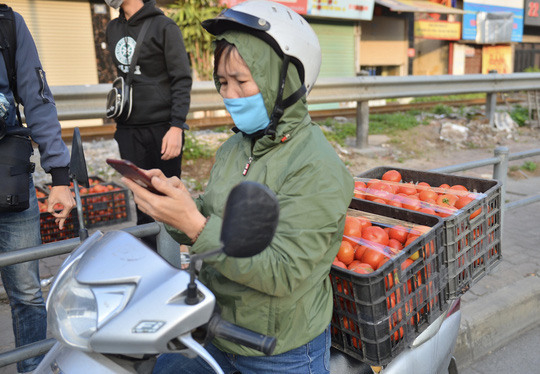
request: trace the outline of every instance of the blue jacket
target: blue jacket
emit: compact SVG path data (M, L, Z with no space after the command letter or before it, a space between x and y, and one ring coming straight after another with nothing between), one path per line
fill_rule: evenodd
M61 129L54 100L46 79L33 38L24 20L20 14L14 12L16 27L16 34L17 46L15 63L17 74L17 89L23 105L26 123L31 132L32 140L38 144L41 160L41 166L46 172L51 174L53 185L69 185L68 167L70 159L69 152L61 137ZM9 87L9 82L4 59L0 57L0 93L4 95L9 103L9 109L6 121L7 127L18 125L14 96Z

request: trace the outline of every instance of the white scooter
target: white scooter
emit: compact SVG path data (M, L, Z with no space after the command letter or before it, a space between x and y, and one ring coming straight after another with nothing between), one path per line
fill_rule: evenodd
M84 241L63 263L52 285L47 302L48 322L53 335L58 341L45 357L34 373L95 374L152 373L157 356L162 353L176 353L191 357L200 356L218 373L223 373L218 364L204 348L206 342L217 336L251 347L269 355L275 347L275 339L249 331L221 320L217 311L215 296L195 278L195 265L205 257L223 252L232 257L250 257L264 250L272 240L278 220L278 205L274 195L262 185L246 182L237 186L231 193L226 206L221 237L223 247L204 256L192 256L189 272L175 268L136 238L122 231L97 232ZM393 359L381 372L385 374L457 374L455 362L452 356L459 330L461 316L458 299L451 304L450 308L417 337L409 348ZM372 373L381 368L373 368L332 348L331 372L342 374ZM72 149L72 167L75 171L74 180L84 182L86 170L80 139ZM81 239L86 237L80 211ZM249 223L253 229L248 231L242 230ZM81 203L76 189L78 209Z
M275 232L278 216L277 198L265 187L253 182L244 182L233 189L226 205L221 238L224 247L203 255L191 257L190 272L176 269L132 235L122 231L96 232L82 243L63 263L54 281L47 301L48 321L53 335L58 341L44 358L34 373L151 373L157 356L161 353L177 353L192 357L199 355L218 373L223 373L218 364L204 348L203 344L215 335L255 349L268 355L272 353L276 342L274 338L250 331L222 320L216 310L215 296L195 278L194 264L200 259L223 252L231 257L250 257L260 252L268 246ZM254 229L247 232L242 229L249 224Z

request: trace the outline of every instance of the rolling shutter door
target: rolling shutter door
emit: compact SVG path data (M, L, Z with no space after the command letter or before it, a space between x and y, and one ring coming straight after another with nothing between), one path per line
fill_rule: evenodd
M23 16L34 39L39 53L41 62L47 75L49 86L94 84L98 83L96 59L93 37L90 3L86 1L46 1L24 0L10 0L8 5Z
M355 58L356 54L355 37L355 27L354 23L345 21L335 22L326 21L324 23L310 19L309 22L317 35L321 46L322 54L322 58L321 71L318 77L354 77L356 74L356 63Z

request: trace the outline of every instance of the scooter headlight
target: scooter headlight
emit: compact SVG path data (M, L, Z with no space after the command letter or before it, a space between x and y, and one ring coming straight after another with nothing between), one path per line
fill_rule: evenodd
M84 350L91 350L90 339L95 332L108 321L123 310L133 293L135 286L130 284L125 284L105 286L87 285L79 283L76 279L75 275L78 259L64 272L52 290L48 303L48 322L53 336L66 344Z

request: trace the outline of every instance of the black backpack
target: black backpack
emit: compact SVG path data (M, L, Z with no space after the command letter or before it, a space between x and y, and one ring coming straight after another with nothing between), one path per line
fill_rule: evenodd
M11 7L10 7L5 4L0 4L0 48L5 64L8 75L10 89L13 93L16 104L16 112L19 123L22 127L22 122L20 114L19 105L21 101L17 91L17 76L15 62L16 48L17 44L16 35L16 27L14 13Z
M30 140L27 136L6 136L6 131L4 119L0 117L0 121L4 126L4 132L0 134L0 212L18 212L29 208L29 197L28 182L30 175L34 170L34 164L29 161L33 150ZM16 102L16 113L20 128L15 130L25 129L22 124L19 108L20 98L17 92L17 85L15 59L16 51L16 29L14 13L12 9L4 4L0 4L0 50L4 59L10 87Z

